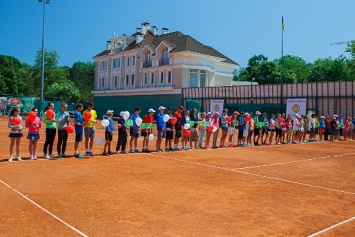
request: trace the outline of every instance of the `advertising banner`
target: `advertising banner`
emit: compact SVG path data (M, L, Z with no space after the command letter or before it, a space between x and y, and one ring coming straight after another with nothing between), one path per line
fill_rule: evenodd
M307 99L305 98L298 98L296 99L287 99L287 105L286 112L286 116L289 114L294 118L296 114L301 115L306 115L307 103Z
M222 114L222 112L224 104L224 100L211 100L210 103L210 111L212 114L212 115L216 113L216 112L220 112L218 113Z

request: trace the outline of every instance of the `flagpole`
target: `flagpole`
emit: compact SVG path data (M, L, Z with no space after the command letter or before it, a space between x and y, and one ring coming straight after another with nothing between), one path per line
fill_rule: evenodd
M282 27L281 34L282 32L281 37L281 47L282 45L281 50L282 48L281 55L281 67L280 84L281 89L280 87L281 94L280 99L280 105L282 104L283 98L283 88L284 72L284 48L283 50L284 45L283 38L284 28L284 24L283 15L282 18Z

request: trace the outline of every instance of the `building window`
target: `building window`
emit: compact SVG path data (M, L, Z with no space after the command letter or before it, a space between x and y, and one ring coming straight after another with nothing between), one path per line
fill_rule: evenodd
M125 84L127 86L129 86L129 75L126 75L126 79Z
M120 68L120 58L116 58L118 59L114 59L113 62L113 68Z
M132 66L135 66L136 62L135 64L136 59L135 61L135 56L133 56L132 59Z
M144 54L143 67L144 68L152 67L152 61L149 53L145 53L147 54Z
M172 72L170 71L168 71L167 84L172 84L172 77L171 79L172 75Z
M169 55L167 47L166 49L165 47L162 51L162 55L160 59L159 60L159 65L161 66L170 64L169 63Z
M101 81L101 87L104 88L105 88L105 78L102 78Z
M206 77L205 70L201 70L200 73L200 87L206 87Z
M190 86L192 88L197 87L197 69L190 69L190 79L189 88Z
M144 73L144 77L143 81L144 85L147 85L148 83L148 73Z
M133 75L135 74L131 75L131 85L133 86L135 83L135 75Z
M117 87L118 85L118 76L116 76L118 75L114 76L114 87Z
M154 72L152 72L151 75L151 79L150 84L153 85L154 85Z
M126 66L130 66L130 57L127 57L127 62Z
M101 61L100 64L100 71L107 70L107 61Z
M164 82L164 74L162 71L160 74L160 84L163 84Z

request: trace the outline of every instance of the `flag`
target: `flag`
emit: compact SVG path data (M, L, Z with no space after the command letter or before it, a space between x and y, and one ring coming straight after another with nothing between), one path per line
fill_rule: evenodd
M285 31L285 26L283 16L282 17L282 31Z

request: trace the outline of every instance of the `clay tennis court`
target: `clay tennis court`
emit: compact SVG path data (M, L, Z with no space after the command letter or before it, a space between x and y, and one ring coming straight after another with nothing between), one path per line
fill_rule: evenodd
M88 159L28 160L27 140L23 137L21 149L24 161L7 163L9 138L8 139L7 118L0 118L0 211L0 236L354 236L355 230L355 141L316 143L292 145L215 149L179 152L101 156L103 145L94 145L94 151L96 156ZM74 134L70 134L67 155L72 155ZM43 134L38 149L38 154L42 156ZM97 137L103 137L103 130L99 128ZM80 151L84 151L83 143Z

